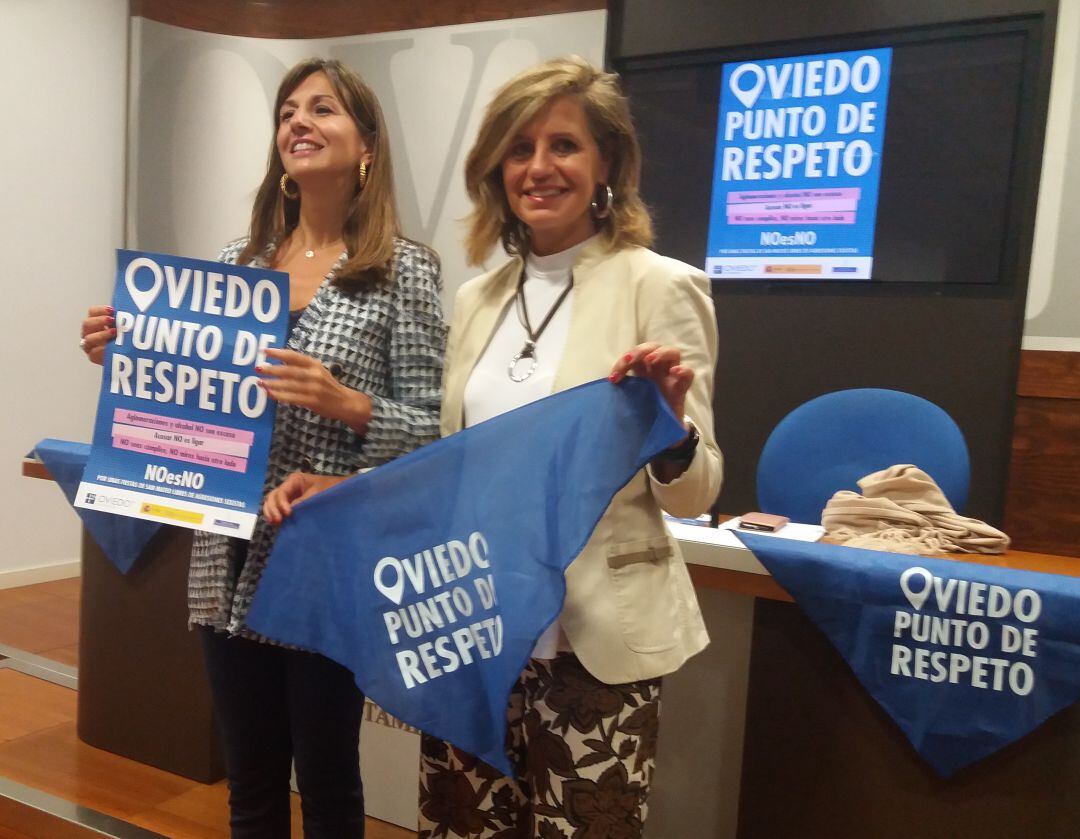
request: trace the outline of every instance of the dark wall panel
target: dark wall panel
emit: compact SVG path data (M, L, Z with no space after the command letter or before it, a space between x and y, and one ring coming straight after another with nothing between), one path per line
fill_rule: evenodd
M874 40L876 33L951 26L978 21L994 25L1014 20L1027 31L1026 66L1014 160L994 168L1010 188L999 282L978 287L928 283L916 289L916 275L892 289L882 282L856 283L844 289L818 283L713 284L721 344L716 380L716 430L727 459L727 478L717 509L735 514L756 507L755 472L761 448L771 430L794 407L822 393L852 387L884 387L912 392L939 404L957 420L969 442L974 470L967 514L1001 525L1003 519L1023 318L1047 104L1056 6L1052 0L962 0L955 2L828 0L807 4L766 0L676 0L663 4L627 0L609 4L608 64L625 73L632 93L634 74L644 75L654 68L713 60L719 50L739 45L749 59L755 46L831 36ZM660 217L658 250L700 264L707 218L696 228L684 211L701 189L708 191L713 172L674 150L691 146L688 132L714 131L716 102L683 103L673 89L671 103L660 120L643 108L641 123L645 160L644 195ZM679 187L649 191L660 179ZM665 231L664 215L680 219ZM879 204L879 226L890 204ZM679 198L657 200L658 191Z
M1023 351L1022 356L1006 508L1005 527L1017 548L1080 557L1080 352Z
M625 58L753 44L762 44L829 36L1029 14L1052 14L1058 5L1054 0L867 0L824 0L802 3L791 0L673 0L666 2L651 0L613 0L609 5L611 14L608 49L611 57Z
M973 301L966 297L891 297L883 299L813 294L809 288L772 294L719 294L715 298L720 339L720 360L716 376L716 429L728 467L718 509L736 513L756 508L755 478L757 458L771 430L791 409L823 393L853 387L886 387L913 393L941 405L963 429L972 455L972 480L967 512L976 517L1000 522L1003 489L1006 483L1012 412L1008 388L1001 383L1015 367L1016 343L1000 340L1003 324L1008 325L1013 303L1007 299Z

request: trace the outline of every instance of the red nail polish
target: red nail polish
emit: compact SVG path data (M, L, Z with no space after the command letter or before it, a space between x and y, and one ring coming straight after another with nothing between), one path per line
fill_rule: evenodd
M632 354L628 354L624 356L624 361L626 362L630 362L634 359Z
M106 309L109 315L114 315L115 313L115 308L111 306L107 306Z
M618 375L615 373L613 373L608 376L609 381L613 382L614 383L618 381Z

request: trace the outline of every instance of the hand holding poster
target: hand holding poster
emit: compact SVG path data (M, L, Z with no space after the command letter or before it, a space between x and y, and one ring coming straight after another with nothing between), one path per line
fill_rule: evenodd
M726 64L723 75L706 267L709 276L737 279L870 279L892 49L869 50Z
M114 298L116 338L107 348L92 450L75 502L77 506L245 538L250 537L259 507L275 410L253 369L267 347L283 345L288 313L288 276L279 272L157 254L120 250Z

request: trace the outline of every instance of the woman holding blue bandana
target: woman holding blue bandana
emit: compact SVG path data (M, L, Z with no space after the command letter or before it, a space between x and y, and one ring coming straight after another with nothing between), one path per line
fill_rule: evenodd
M709 643L685 565L661 515L696 516L711 506L721 486L721 456L713 438L712 385L718 339L708 280L701 271L651 252L652 224L638 192L641 158L628 107L615 77L573 57L549 62L519 75L494 94L466 163L466 185L474 205L466 244L471 261L479 264L500 242L512 259L462 286L456 297L448 344L441 426L444 436L551 394L605 376L616 384L629 374L653 380L686 429L685 439L655 459L617 494L582 552L566 572L566 600L559 618L540 638L510 697L506 748L516 769L513 779L438 739L423 737L420 779L420 838L468 837L557 839L579 836L637 839L642 833L655 758L662 678ZM324 487L329 482L298 474L266 499L268 517L288 515L292 502Z

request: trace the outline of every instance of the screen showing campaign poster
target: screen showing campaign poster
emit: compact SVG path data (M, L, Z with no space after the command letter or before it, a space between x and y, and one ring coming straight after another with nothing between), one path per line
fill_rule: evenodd
M871 279L874 238L892 50L888 48L729 63L723 66L706 262L706 272L716 279Z
M114 299L116 337L107 348L91 453L76 498L76 506L249 539L261 504L275 406L259 383L254 365L265 362L264 349L283 346L288 320L288 275L275 271L144 252L120 250Z

